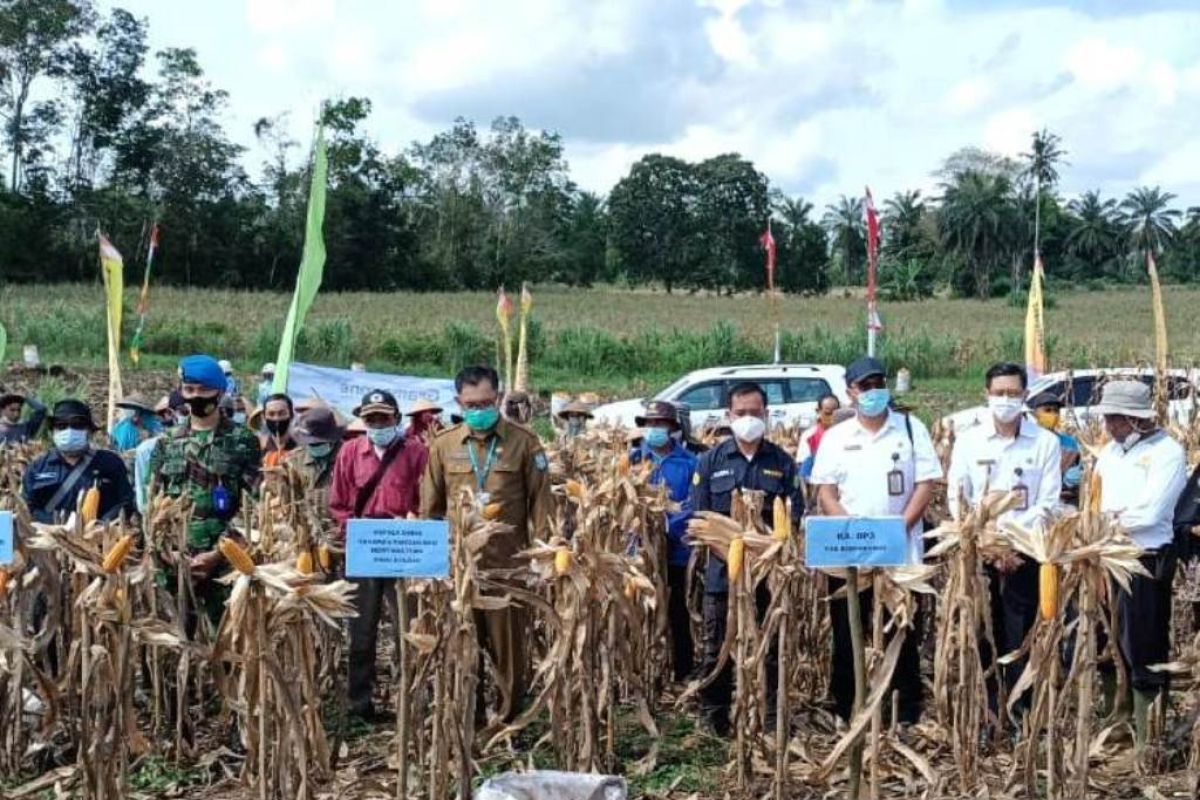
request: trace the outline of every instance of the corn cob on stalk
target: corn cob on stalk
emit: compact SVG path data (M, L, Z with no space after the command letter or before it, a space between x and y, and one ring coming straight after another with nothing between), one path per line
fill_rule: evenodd
M328 572L332 569L333 561L332 553L326 544L319 544L317 550L317 559L320 566L323 571Z
M728 570L729 584L735 584L740 580L744 559L744 552L745 544L744 540L740 535L732 539L729 545L727 566Z
M87 525L96 520L99 514L100 502L100 491L94 483L85 494L81 507L80 513L83 524Z
M773 534L776 541L785 541L789 538L791 525L786 502L783 497L776 497L773 504Z
M555 574L560 576L565 574L570 568L572 560L572 555L570 550L565 547L559 547L555 554Z
M219 550L222 554L237 571L244 575L250 575L255 572L256 566L252 558L240 544L227 537L221 537L218 546Z
M118 571L122 563L131 550L133 545L133 538L132 534L125 534L113 545L103 559L102 566L103 571L108 574L113 574Z
M1045 620L1051 620L1056 616L1058 609L1058 569L1055 563L1041 563L1039 570L1039 601L1041 617Z
M314 568L314 562L311 550L307 548L301 550L297 558L296 567L297 571L304 575L309 575L313 574Z

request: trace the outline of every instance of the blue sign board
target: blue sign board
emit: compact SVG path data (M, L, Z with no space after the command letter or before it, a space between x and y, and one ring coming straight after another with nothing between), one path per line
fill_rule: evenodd
M14 532L13 513L10 511L0 511L0 566L8 565L12 564L14 557Z
M905 566L910 564L908 534L901 516L888 517L807 517L805 524L805 560L808 567L882 567Z
M449 558L450 540L449 523L443 520L359 519L348 520L346 541L347 551L346 576L357 578L447 578L450 573Z

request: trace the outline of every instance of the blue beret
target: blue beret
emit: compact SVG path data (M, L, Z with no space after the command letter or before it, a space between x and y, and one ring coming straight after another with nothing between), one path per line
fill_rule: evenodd
M185 358L180 362L180 374L181 382L198 384L206 388L224 392L227 386L227 379L217 360L208 355L193 355Z

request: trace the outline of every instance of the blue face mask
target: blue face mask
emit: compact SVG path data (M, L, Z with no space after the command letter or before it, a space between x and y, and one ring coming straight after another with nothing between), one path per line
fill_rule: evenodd
M236 412L232 415L231 420L235 425L244 426L247 420L246 414L243 412Z
M76 453L81 452L87 448L89 439L89 431L69 428L53 431L53 440L56 448L63 452L70 453Z
M650 447L656 449L664 447L670 440L670 434L668 429L660 427L651 427L644 429L643 435L645 443Z
M871 418L878 417L886 413L891 399L889 390L885 388L873 389L860 393L858 400L859 411L865 416Z
M395 426L383 428L368 428L366 434L371 443L378 447L385 448L391 445L393 441L397 438L399 432Z
M482 432L491 430L497 423L499 419L499 410L495 407L491 407L484 409L468 409L463 413L464 421L468 427L477 432Z

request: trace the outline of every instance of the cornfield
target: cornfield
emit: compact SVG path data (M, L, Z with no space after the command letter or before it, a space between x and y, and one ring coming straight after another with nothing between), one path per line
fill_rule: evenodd
M395 728L365 735L346 728L344 621L353 613L353 587L337 576L338 553L318 494L290 465L273 469L224 542L228 598L220 624L211 627L175 566L191 512L184 501L153 497L142 531L91 519L82 507L63 525L34 524L19 498L20 476L36 448L0 452L0 507L14 511L20 545L15 562L0 573L0 771L5 797L137 797L139 776L149 763L168 763L192 775L190 791L259 798L389 797L470 797L484 776L499 769L536 767L624 774L643 796L816 798L825 796L1071 798L1111 796L1134 790L1194 793L1200 754L1200 703L1184 691L1200 680L1200 636L1177 624L1176 691L1158 710L1151 744L1139 753L1127 746L1128 726L1097 715L1097 668L1111 661L1125 684L1115 649L1114 588L1139 572L1138 550L1118 526L1099 512L1089 450L1080 510L1058 514L1041 535L997 521L1016 499L1002 494L930 532L927 565L859 572L857 588L873 590L862 654L866 679L862 701L847 724L830 711L828 575L805 569L803 538L791 530L787 505L765 508L762 494L739 494L732 516L698 513L689 529L698 554L711 553L729 562L731 589L717 669L732 665L733 696L726 762L701 788L655 784L673 769L664 721L693 714L696 696L717 672L673 684L667 601L667 493L642 466L629 466L624 432L599 429L552 449L550 470L558 507L547 539L531 541L505 569L480 566L488 540L513 534L468 492L451 500L451 577L398 583L391 674L380 683L398 712ZM983 562L1016 554L1038 561L1053 592L1022 648L988 663L980 654L983 641L996 653ZM518 608L524 621L528 697L504 698L498 669L481 642L481 613ZM929 704L921 723L900 725L887 687L918 612L937 622L923 647ZM998 673L1008 664L1022 671L1009 693ZM1200 432L1177 429L1195 461ZM987 685L1000 685L1000 704L990 707ZM1083 442L1097 444L1098 431L1082 431ZM775 434L791 446L795 431Z

